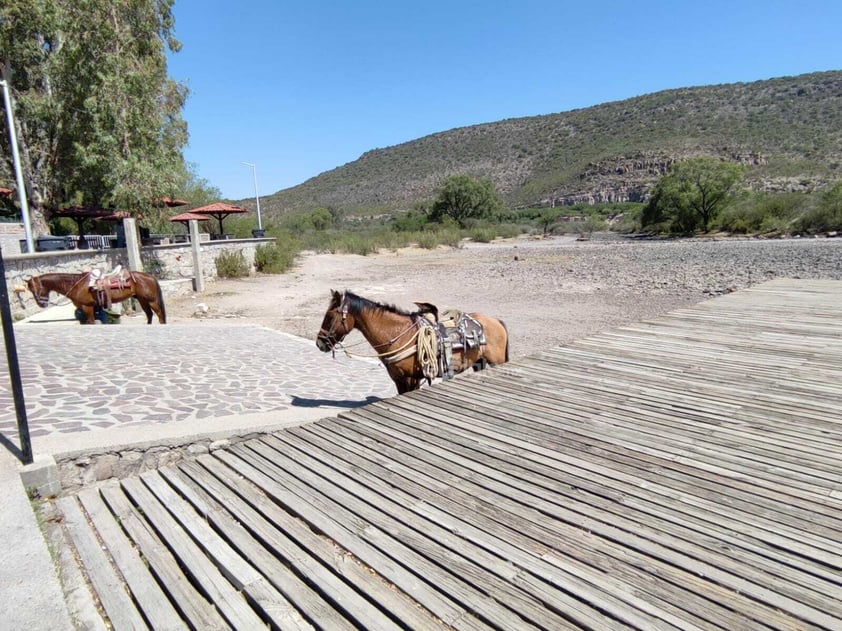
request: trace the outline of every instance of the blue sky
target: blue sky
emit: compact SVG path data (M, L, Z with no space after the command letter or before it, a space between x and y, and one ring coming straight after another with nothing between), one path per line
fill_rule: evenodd
M395 145L445 130L509 118L561 112L671 88L752 81L816 71L842 69L842 3L837 0L724 0L693 1L557 0L428 0L412 2L397 0L297 1L267 0L175 0L176 34L184 48L169 58L169 76L187 84L192 92L184 111L191 137L185 155L199 174L230 200L254 197L253 171L243 161L256 164L260 196L268 195L352 161L368 150Z

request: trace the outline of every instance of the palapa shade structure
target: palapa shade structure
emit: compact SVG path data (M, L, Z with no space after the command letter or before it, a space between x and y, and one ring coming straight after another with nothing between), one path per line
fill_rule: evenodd
M211 217L203 214L199 214L189 211L170 217L169 222L176 222L181 223L189 230L188 224L190 220L205 221L209 220Z
M84 238L84 222L87 220L96 220L115 221L130 215L124 211L115 211L114 209L98 208L79 206L72 206L57 210L52 217L64 217L72 219L76 222L77 226L79 247L83 249L87 247L87 243Z
M241 214L249 212L245 208L223 202L217 202L212 204L198 208L192 209L188 212L196 214L205 215L216 218L219 224L219 233L221 236L224 232L223 227L223 219L229 215L234 214Z

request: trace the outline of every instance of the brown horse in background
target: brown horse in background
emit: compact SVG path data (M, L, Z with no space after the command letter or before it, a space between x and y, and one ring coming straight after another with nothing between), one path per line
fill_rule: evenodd
M95 322L95 313L97 306L101 306L95 291L90 286L91 271L81 273L49 273L31 277L27 282L27 287L32 293L38 305L45 309L49 304L49 295L51 291L62 294L72 301L74 305L84 313L89 325ZM152 324L153 311L161 324L166 324L166 316L162 292L158 280L150 274L136 271L128 271L113 281L109 281L106 291L111 302L121 302L129 298L136 298L147 317L147 323Z
M332 297L316 340L316 346L325 353L333 350L354 329L359 330L375 351L377 356L383 363L400 394L417 389L427 377L417 350L422 329L430 326L424 322L425 311L408 312L390 305L384 305L358 296L348 291L342 292L332 291ZM469 313L483 328L487 343L453 352L453 372L459 373L477 365L496 365L509 361L508 334L505 325L498 319L479 313Z

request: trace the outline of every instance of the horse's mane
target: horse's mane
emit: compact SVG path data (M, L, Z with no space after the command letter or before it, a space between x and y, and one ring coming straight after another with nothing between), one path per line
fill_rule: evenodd
M357 295L347 290L344 292L345 300L348 306L348 311L353 315L357 314L365 310L370 310L383 311L405 316L413 316L411 312L391 304L386 304L377 302ZM333 307L338 307L342 293L339 298L334 298L334 302Z

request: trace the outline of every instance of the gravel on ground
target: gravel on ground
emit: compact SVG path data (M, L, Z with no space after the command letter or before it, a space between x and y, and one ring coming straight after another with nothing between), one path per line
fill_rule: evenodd
M682 306L694 304L716 295L743 289L774 278L817 278L842 280L842 238L779 239L722 238L653 240L599 234L584 242L571 237L532 238L526 237L483 244L466 242L462 247L431 250L408 248L365 256L304 252L289 273L212 281L201 295L171 297L167 303L169 322L209 320L256 324L314 340L328 303L331 289L352 291L363 297L412 310L414 300L490 314L504 320L510 332L512 358L523 357L609 328L657 317Z

